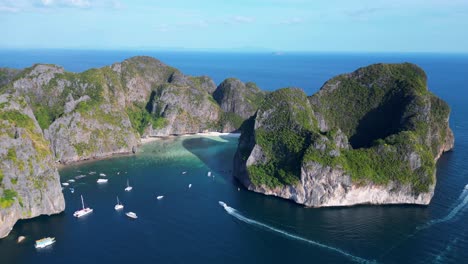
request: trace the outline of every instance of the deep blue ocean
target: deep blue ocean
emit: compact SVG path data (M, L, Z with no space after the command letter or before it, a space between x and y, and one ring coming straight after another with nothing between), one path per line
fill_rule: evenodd
M278 56L274 54L185 52L41 50L36 51L0 50L0 67L24 68L36 63L50 63L62 65L66 70L77 72L114 63L135 55L153 56L189 75L209 75L218 84L228 76L255 82L263 89L270 90L288 86L300 87L309 95L318 90L325 81L334 76L374 63L412 62L422 67L427 72L429 89L448 103L452 110L450 123L455 135L455 150L442 156L437 165L437 184L434 197L429 206L363 206L311 209L284 200L252 193L240 188L231 175L233 154L237 146L237 137L182 137L156 141L142 146L138 154L70 165L60 169L62 183L79 175L88 175L72 183L75 193L65 188L66 209L64 213L49 217L42 217L18 222L9 236L0 241L0 263L250 263L342 263L365 262L388 263L468 263L468 190L463 189L468 183L468 54L355 54L297 53ZM78 220L71 215L80 207L80 193L85 197L85 203L94 209L93 213ZM55 236L58 243L44 250L35 250L33 241L45 236ZM106 173L109 183L100 185L95 182L99 175L89 175L91 171ZM125 207L122 213L114 210L117 194ZM132 221L123 214L132 210L140 217ZM128 178L133 188L133 192L123 192ZM21 245L15 242L20 234L28 237ZM226 211L217 201L224 201L229 206ZM159 195L165 195L161 201L155 198ZM207 171L212 171L212 177L207 176Z

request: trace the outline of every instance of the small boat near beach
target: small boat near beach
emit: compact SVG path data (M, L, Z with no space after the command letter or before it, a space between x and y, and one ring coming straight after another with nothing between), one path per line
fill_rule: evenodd
M68 179L68 182L73 183L76 181L74 179L70 179L69 181Z
M97 183L107 183L108 181L108 179L99 179L98 178Z
M99 176L105 177L106 175L107 174L101 173L100 172Z
M76 180L81 179L86 177L86 175L79 175L75 177Z
M63 186L69 186L69 183L67 182L62 183Z
M133 187L129 185L129 181L127 178L127 186L124 190L128 192L130 192L133 188Z

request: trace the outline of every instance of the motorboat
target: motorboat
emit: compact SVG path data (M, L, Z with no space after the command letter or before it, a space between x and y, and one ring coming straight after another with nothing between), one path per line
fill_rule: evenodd
M97 183L107 183L108 181L108 179L99 179L98 178Z
M136 219L138 218L136 214L133 212L127 212L126 215L131 218Z
M157 196L157 199L160 200L164 198L164 196L160 195L162 196Z

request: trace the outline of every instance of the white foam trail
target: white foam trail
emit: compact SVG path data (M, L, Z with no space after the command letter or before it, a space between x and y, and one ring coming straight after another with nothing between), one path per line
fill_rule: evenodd
M458 200L462 201L450 211L449 214L442 218L433 220L422 226L417 228L417 230L420 230L428 228L436 224L449 221L453 219L461 210L465 208L468 203L468 189L465 188L461 194Z
M416 227L416 229L413 233L408 235L402 239L402 240L395 244L383 253L378 259L379 259L387 255L396 248L406 241L412 237L413 237L422 230L426 229L434 225L451 220L452 219L468 204L468 192L467 185L460 195L457 201L462 201L456 205L449 213L449 214L442 218L438 219L432 220L423 225Z
M446 263L446 261L445 260L448 255L449 254L450 254L453 249L453 248L458 242L458 238L452 240L446 247L443 251L434 258L433 263Z
M326 249L340 254L345 256L349 258L353 261L359 263L375 263L374 261L370 261L353 255L347 252L335 247L330 246L311 240L301 237L279 229L275 228L263 223L254 220L246 217L241 214L237 212L237 210L233 208L228 206L223 202L219 200L219 203L225 210L229 215L233 216L239 220L249 224L263 228L267 230L275 232L290 238L294 239Z

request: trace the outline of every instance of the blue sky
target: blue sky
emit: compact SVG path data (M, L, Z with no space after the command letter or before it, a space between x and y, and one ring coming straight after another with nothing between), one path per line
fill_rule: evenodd
M189 0L57 0L0 0L0 23L2 30L0 48L69 48L92 49L185 49L292 51L392 52L468 52L468 0L324 0L251 0L238 0L234 1L222 0L193 1Z

